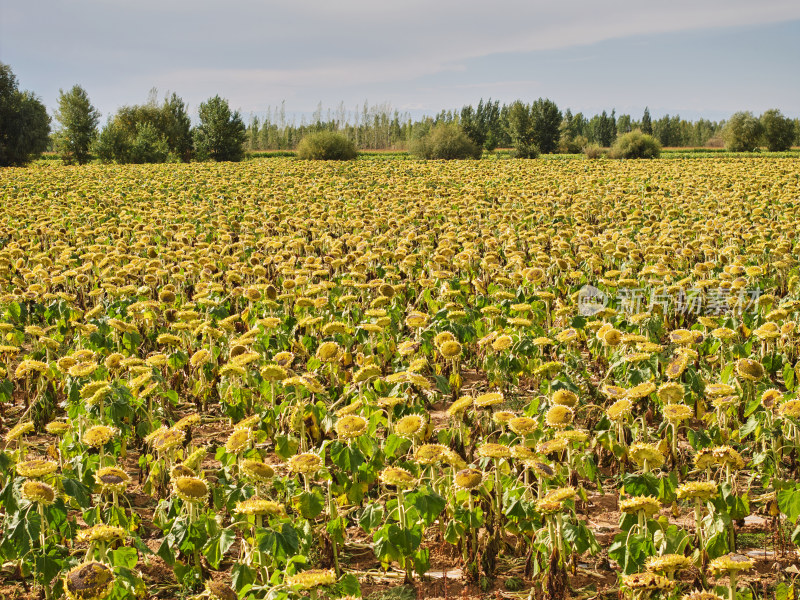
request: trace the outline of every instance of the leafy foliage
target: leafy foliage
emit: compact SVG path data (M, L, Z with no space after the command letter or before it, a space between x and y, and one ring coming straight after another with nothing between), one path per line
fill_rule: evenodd
M217 95L200 104L199 111L200 123L194 131L194 146L197 157L201 160L211 159L215 161L240 161L244 156L244 143L246 139L246 130L238 111L231 111L227 101Z
M76 85L67 92L60 90L59 99L59 107L55 115L61 126L55 137L55 146L65 164L75 162L80 165L88 162L91 157L90 149L97 136L100 114L98 110L92 106L87 93L82 87Z
M297 149L297 154L298 158L306 160L351 160L356 158L357 152L354 143L341 134L327 131L322 131L306 135L300 142Z
M0 62L0 166L19 166L24 165L47 148L50 129L50 120L45 107L39 99L29 91L19 91L16 77L8 65Z

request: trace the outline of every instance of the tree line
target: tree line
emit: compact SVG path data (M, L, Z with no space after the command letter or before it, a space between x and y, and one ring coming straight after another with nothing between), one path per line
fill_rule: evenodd
M591 147L610 147L618 137L637 131L650 136L663 147L725 147L734 151L753 151L763 146L772 151L786 150L800 142L800 120L787 118L777 109L766 110L759 118L748 112L735 113L728 121L686 120L675 114L653 119L646 107L640 119L611 110L590 116L561 109L552 100L540 98L530 103L519 100L506 105L491 99L454 110L443 110L434 116L414 119L407 113L400 113L387 104L364 105L349 113L342 104L324 115L321 103L309 121L287 120L285 103L262 118L254 116L246 127L239 112L231 110L227 101L218 95L199 104L198 123L193 127L187 104L174 92L160 102L154 89L145 104L120 107L100 128L100 112L92 106L87 92L79 85L59 93L55 132L51 133L51 119L41 101L30 91L21 91L10 67L0 62L0 166L21 165L48 149L57 152L65 163L85 164L95 156L104 162L131 163L186 162L192 160L240 161L248 150L294 150L310 133L337 133L358 149L422 149L417 153L424 156L431 152L430 136L433 131L451 131L450 135L438 135L438 143L449 143L455 131L466 137L472 148L467 155L503 148L513 148L516 156L530 159L542 153L577 153Z

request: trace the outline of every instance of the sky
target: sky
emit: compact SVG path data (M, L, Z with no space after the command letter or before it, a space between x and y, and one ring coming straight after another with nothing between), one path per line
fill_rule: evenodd
M639 118L646 105L654 117L668 114L720 120L741 109L759 113L777 107L787 116L800 117L800 2L796 0L603 0L493 0L406 0L397 3L386 0L213 0L0 0L0 61L10 65L23 89L32 90L53 112L60 91L79 83L105 118L121 106L146 102L150 88L157 88L159 97L174 91L187 102L194 117L199 103L218 93L245 116L260 114L284 101L289 116L310 115L319 104L333 111L342 103L351 112L366 101L416 116L457 108L491 97L503 103L549 97L561 108L590 115L612 109Z

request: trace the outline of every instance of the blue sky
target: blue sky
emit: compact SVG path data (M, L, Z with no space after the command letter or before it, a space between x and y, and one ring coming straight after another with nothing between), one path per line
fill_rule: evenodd
M105 117L122 105L145 102L150 88L176 92L188 102L193 115L199 102L218 93L244 114L261 113L285 100L288 111L310 114L319 103L333 110L342 102L351 111L366 100L418 115L461 106L490 96L503 102L550 97L561 107L592 114L605 109L639 116L647 104L654 116L677 113L687 118L723 119L737 110L762 111L776 106L788 116L800 118L800 2L793 0L671 0L667 2L616 0L523 1L409 0L399 3L360 0L275 2L262 0L136 0L0 0L0 61L10 64L23 88L36 92L51 110L56 106L59 91L80 83Z

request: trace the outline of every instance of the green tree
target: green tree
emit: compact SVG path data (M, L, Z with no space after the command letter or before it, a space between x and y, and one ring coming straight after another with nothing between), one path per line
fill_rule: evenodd
M67 92L60 90L59 97L59 107L55 114L56 119L61 126L55 137L55 146L65 164L76 162L80 165L87 163L91 159L90 148L97 137L100 114L98 110L92 106L87 93L81 86L77 85Z
M460 126L464 133L474 144L480 148L484 147L488 133L486 123L482 121L479 114L470 105L462 108L460 116Z
M739 152L751 152L757 150L761 141L763 130L762 123L749 112L736 112L727 122L723 130L723 137L725 141L726 148L730 151Z
M169 97L165 99L160 111L160 128L157 122L156 127L164 137L171 153L185 163L191 160L193 152L193 144L191 128L191 120L189 116L187 106L177 94L173 92Z
M246 129L238 111L231 112L228 102L217 95L200 104L199 110L200 124L194 129L194 141L195 151L199 159L212 159L216 161L240 161L244 155L244 145L246 138Z
M530 106L529 106L518 100L513 103L508 107L507 116L507 127L511 143L515 150L515 155L520 158L537 158L539 150L536 144L536 138Z
M159 106L156 99L156 90L152 89L147 103L141 105L125 106L119 109L100 134L94 150L104 162L135 163L147 162L190 161L193 153L191 123L185 104L181 98L174 93L164 99L163 104Z
M774 152L785 151L790 149L794 141L795 136L794 123L791 119L784 117L778 109L771 109L766 111L761 115L760 120L763 130L764 141L769 151Z
M652 135L653 131L652 126L652 121L650 113L648 107L645 107L641 122L641 132L648 135Z
M24 165L47 148L50 130L50 118L43 103L30 91L19 91L16 77L8 65L0 62L0 166L15 166Z
M552 100L539 98L531 105L531 112L532 126L536 145L541 153L550 153L555 152L558 146L560 134L559 128L562 120L562 115L556 104Z

